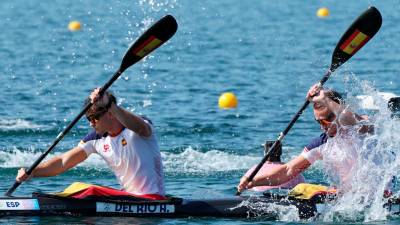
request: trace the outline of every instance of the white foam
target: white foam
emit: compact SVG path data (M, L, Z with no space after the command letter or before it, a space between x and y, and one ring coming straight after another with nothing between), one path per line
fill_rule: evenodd
M196 173L201 173L216 172L237 170L248 169L252 166L260 161L261 157L247 156L232 154L216 150L207 151L207 152L196 151L192 147L188 147L181 153L174 153L162 152L163 163L165 168L166 172L173 172Z
M148 107L152 105L152 101L150 100L143 100L143 106L142 104L143 108L144 108Z
M286 221L291 222L296 221L296 222L300 221L298 209L293 205L283 205L279 203L270 203L257 201L258 196L254 196L240 203L238 206L231 208L232 210L244 206L250 210L247 212L252 214L256 217L266 217L272 219L276 219L280 221Z
M166 172L177 173L207 173L249 169L252 166L260 161L261 156L246 156L231 154L216 150L212 150L207 152L203 152L195 150L191 147L189 147L180 153L161 152L164 168ZM10 151L0 151L0 167L29 167L43 152L36 152L32 149L28 150L22 150L14 148ZM95 169L106 169L107 166L103 159L97 154L91 154L87 160L77 166L80 167ZM63 153L56 152L58 153L50 153L45 160Z
M32 165L36 159L37 159L41 156L43 152L36 151L33 149L25 150L21 150L14 147L11 151L0 151L0 167L5 168L11 168L28 167ZM95 168L105 168L107 167L104 161L97 155L93 154L93 156L91 156L84 162L78 165L78 167ZM51 153L43 160L45 161L53 157L62 153L56 152L58 153Z
M381 107L378 104L379 101L380 103L383 99L384 100L386 105L390 98L398 96L396 94L389 92L377 92L376 94L370 95L359 95L355 97L359 100L359 107L363 109L377 110Z
M29 130L41 129L45 128L48 126L40 125L36 124L26 120L20 119L0 119L0 130L9 131L18 130L22 130L31 129Z
M0 151L0 167L6 168L23 167L28 167L43 153L39 152L34 152L34 149L30 149L28 150L22 151L14 147L11 152L9 151ZM49 154L47 158L52 157L52 154Z

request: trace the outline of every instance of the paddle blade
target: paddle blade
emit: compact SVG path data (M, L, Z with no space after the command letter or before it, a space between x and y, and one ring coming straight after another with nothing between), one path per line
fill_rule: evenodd
M356 19L353 23L344 34L341 38L336 47L333 54L332 59L332 63L330 69L331 73L337 68L348 60L359 50L377 33L381 26L382 22L382 18L380 12L374 7L370 7Z
M129 67L137 62L146 56L161 45L170 39L174 35L177 30L178 25L174 17L170 15L167 15L154 24L132 44L128 50L123 58L120 68L121 73Z

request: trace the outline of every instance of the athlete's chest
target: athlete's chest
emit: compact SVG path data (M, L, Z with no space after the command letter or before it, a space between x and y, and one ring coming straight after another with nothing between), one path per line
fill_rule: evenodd
M123 157L126 153L129 147L128 144L133 141L132 140L129 136L124 133L121 133L120 135L113 137L108 136L100 140L96 145L96 149L99 154L106 158L108 158Z

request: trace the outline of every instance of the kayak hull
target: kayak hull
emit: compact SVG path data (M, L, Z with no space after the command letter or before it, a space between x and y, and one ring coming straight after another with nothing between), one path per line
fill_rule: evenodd
M10 197L0 198L0 216L52 216L57 215L80 216L102 216L125 217L164 217L168 218L187 217L238 217L245 218L262 216L263 218L276 219L285 207L290 210L295 210L298 214L299 218L306 219L314 216L321 212L324 207L325 203L311 200L296 199L292 197L272 195L252 197L247 196L215 199L193 199L171 198L164 200L157 201L141 200L132 201L131 199L127 200L103 199L79 199L60 197L44 194L42 195L33 195L33 197ZM399 202L389 202L384 207L388 210L390 214L400 214Z
M66 198L42 195L44 196L24 197L20 198L16 197L0 198L0 216L44 216L59 215L82 216L108 216L131 217L231 217L240 217L244 218L256 216L260 216L276 218L276 214L273 208L277 206L282 207L294 207L298 212L300 218L308 218L314 216L316 212L316 206L311 202L305 202L298 200L281 199L269 197L237 197L218 199L190 199L172 198L167 200L155 201L108 200L82 199Z

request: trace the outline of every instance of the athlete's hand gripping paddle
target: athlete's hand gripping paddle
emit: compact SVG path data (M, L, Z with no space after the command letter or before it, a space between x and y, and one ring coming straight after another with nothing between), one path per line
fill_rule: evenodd
M333 52L331 64L329 69L318 84L322 87L324 83L328 80L331 74L340 66L351 58L359 50L377 33L381 26L382 22L382 18L380 12L374 7L370 7L364 12L354 21L341 38ZM310 103L307 99L304 104L292 119L284 131L280 134L278 138L268 151L262 160L247 179L247 182L251 182L263 165L274 151L275 148L284 138L309 104ZM241 193L237 191L236 195L240 195Z

